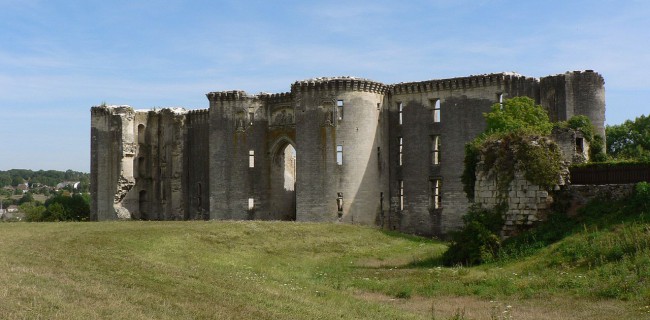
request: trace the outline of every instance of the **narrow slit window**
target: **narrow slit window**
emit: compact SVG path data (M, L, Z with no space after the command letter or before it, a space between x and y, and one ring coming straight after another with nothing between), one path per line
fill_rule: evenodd
M433 102L433 119L434 123L436 123L440 122L441 118L441 104L440 99L435 99Z
M248 198L248 210L253 210L255 207L255 203L254 198Z
M381 147L377 147L377 156L378 166L380 170L381 168L382 161L381 156Z
M399 122L399 125L402 125L403 123L403 103L400 102L398 105Z
M583 138L576 138L576 152L582 154L584 151L584 142Z
M343 113L344 101L342 100L337 100L337 116L339 121L343 120Z
M254 150L249 150L249 168L254 168L255 160Z
M342 165L343 163L343 146L341 145L337 145L336 150L336 159L337 165Z
M500 109L503 109L503 103L504 97L503 99L504 94L502 93L497 93L497 100L500 106Z
M402 137L398 137L399 147L399 163L398 161L399 166L402 166L403 164L403 139Z
M249 112L249 126L252 126L254 123L254 112Z
M432 136L431 137L431 155L432 165L436 165L440 164L440 150L441 144L439 135L434 135Z
M377 110L379 111L381 108L381 104L379 103L377 103Z
M434 180L430 180L431 189L431 193L430 204L432 208L437 209L442 208L442 200L441 193L442 181L439 179L432 179Z
M401 212L404 208L404 187L403 180L399 180L399 188L398 192L399 200L399 209Z

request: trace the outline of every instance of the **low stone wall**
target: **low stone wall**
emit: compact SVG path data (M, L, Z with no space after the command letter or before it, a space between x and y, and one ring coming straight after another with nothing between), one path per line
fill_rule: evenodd
M570 185L566 191L569 193L570 202L570 206L567 213L570 215L576 215L578 210L584 206L591 200L597 198L620 199L632 195L635 189L635 184L610 184L608 185Z
M506 203L508 207L504 215L504 227L503 225L501 236L506 238L528 228L537 222L545 220L550 206L553 202L553 197L550 193L539 186L531 183L527 181L521 172L516 172L514 178L510 184L507 191L502 191L498 190L496 179L490 175L479 171L475 187L475 202L487 208L492 208L502 203Z

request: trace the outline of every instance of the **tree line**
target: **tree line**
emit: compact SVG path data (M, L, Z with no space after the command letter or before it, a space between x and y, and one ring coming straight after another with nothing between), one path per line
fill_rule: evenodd
M15 187L22 183L27 182L31 185L38 184L54 187L59 183L65 181L79 181L83 184L88 184L91 176L87 173L70 170L65 171L49 170L41 170L35 171L27 169L12 169L5 171L0 171L0 187L9 185Z

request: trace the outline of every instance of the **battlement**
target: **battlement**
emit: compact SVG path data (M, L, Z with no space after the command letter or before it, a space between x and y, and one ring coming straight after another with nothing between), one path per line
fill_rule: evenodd
M239 100L254 99L260 97L256 95L248 95L245 91L239 90L233 90L231 91L211 92L206 95L210 101L234 101Z
M193 116L200 116L205 115L205 116L209 115L209 109L193 109L195 110L190 110L188 111L188 115Z
M133 108L128 105L102 105L100 106L95 106L91 107L91 114L94 115L108 115L123 114L131 112L134 112Z
M482 87L503 85L507 86L519 82L534 82L538 79L524 76L513 72L505 72L501 73L478 75L446 79L438 79L416 82L401 83L389 85L391 93L396 94L414 93L461 89L468 89Z
M260 96L268 103L291 103L293 100L293 94L290 92L287 92L283 93L275 93L277 94L261 93Z
M291 92L320 91L358 91L378 93L382 94L388 92L388 87L384 84L367 79L347 76L349 77L328 77L316 78L299 81L294 82L291 87Z

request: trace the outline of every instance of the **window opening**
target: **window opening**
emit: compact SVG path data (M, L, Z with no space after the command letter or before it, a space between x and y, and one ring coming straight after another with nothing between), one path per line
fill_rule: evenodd
M441 104L440 99L435 99L433 103L433 121L436 123L440 122L441 110Z
M255 206L254 198L248 198L248 210L252 210L256 207Z
M379 111L381 107L381 104L379 103L377 103L377 110Z
M254 122L254 112L249 112L249 126L252 126Z
M255 159L254 158L254 150L249 150L249 168L254 168Z
M337 165L342 165L343 161L343 146L341 145L337 145L336 150L336 159Z
M442 181L439 179L432 179L434 180L430 180L431 192L430 205L432 208L437 209L442 208L441 193Z
M583 138L576 138L576 152L579 153L583 153L584 151L584 145Z
M381 156L381 147L377 147L377 156L378 166L380 170L381 168L382 161Z
M403 164L403 141L402 137L398 137L399 143L399 166L402 166Z
M404 208L404 189L403 180L399 180L399 195L398 193L399 199L399 209L401 212Z
M140 144L144 144L145 142L145 127L143 124L139 124L138 127L138 143Z
M402 125L403 123L403 104L400 102L398 106L399 110L399 125Z
M432 158L432 164L436 165L440 164L440 144L441 146L440 140L440 136L438 135L433 135L431 138L431 151L432 155L431 160Z
M343 113L344 101L342 100L337 100L337 107L338 119L339 121L343 120Z

